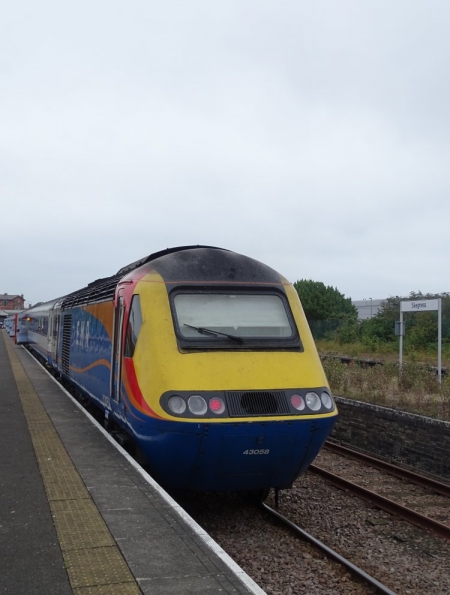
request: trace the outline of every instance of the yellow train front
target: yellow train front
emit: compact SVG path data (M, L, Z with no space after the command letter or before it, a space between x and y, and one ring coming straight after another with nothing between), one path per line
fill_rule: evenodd
M122 371L116 397L108 404L132 433L154 476L166 487L226 491L230 490L263 491L271 487L288 488L317 455L333 426L337 411L296 291L279 273L259 262L227 250L209 247L190 247L164 251L129 272L118 283L115 300L116 311L123 322L122 346L116 343L116 351L123 354L122 361L115 364ZM122 414L117 406L121 401L125 404Z

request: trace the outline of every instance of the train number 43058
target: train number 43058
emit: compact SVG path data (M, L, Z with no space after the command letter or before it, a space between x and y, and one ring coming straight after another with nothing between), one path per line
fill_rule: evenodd
M270 450L271 449L248 449L242 452L245 455L265 455L269 454Z

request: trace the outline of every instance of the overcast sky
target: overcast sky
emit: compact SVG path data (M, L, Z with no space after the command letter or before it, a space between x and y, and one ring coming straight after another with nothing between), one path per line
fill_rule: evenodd
M449 273L450 173L450 2L446 0L108 0L47 1L19 0L3 3L0 20L0 130L1 252L0 293L23 294L28 302L46 301L77 289L155 251L179 245L206 244L227 248L265 262L293 281L304 278L330 284L351 299L450 291Z

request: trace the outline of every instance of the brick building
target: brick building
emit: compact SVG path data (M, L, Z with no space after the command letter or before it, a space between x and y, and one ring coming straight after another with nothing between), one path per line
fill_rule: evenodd
M23 294L19 295L15 294L12 295L5 293L0 295L0 309L6 311L13 310L15 311L24 309L24 305L25 301Z

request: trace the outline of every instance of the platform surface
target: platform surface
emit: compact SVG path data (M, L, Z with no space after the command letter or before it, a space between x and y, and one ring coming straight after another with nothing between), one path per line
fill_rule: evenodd
M154 595L213 594L259 594L264 593L178 505L104 431L55 381L30 355L23 347L15 345L4 331L0 331L0 569L0 594L22 595L71 595L119 595L150 594Z

